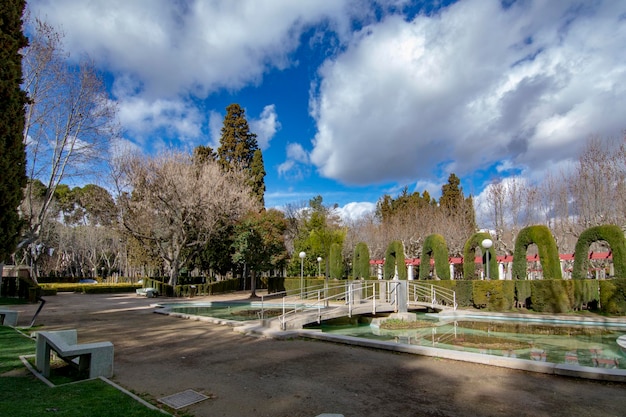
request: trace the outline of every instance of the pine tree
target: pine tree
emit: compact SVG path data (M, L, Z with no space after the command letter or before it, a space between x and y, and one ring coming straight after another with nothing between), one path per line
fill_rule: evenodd
M23 140L23 132L25 121L25 114L24 109L27 102L27 97L20 87L22 80L22 70L20 49L27 46L28 42L22 31L22 16L25 6L25 0L3 0L0 4L0 71L1 75L0 81L0 197L0 265L15 251L20 231L21 224L17 210L23 195L23 189L26 185L26 155Z

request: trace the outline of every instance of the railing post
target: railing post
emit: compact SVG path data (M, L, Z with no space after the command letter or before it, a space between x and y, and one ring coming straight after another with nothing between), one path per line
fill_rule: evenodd
M373 294L372 298L373 302L373 309L372 313L375 314L376 314L376 283L372 283Z

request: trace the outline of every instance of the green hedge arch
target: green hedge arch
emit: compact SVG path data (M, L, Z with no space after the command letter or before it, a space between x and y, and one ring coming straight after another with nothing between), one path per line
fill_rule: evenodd
M588 253L591 244L597 241L604 240L609 244L612 252L616 278L626 278L626 240L623 232L619 226L615 225L603 225L592 227L585 230L580 236L576 244L574 263L572 274L573 279L585 279L589 264Z
M329 260L329 270L331 279L342 279L344 271L343 265L342 252L342 245L338 243L334 243L330 245Z
M434 257L435 265L435 274L442 280L450 280L449 257L449 253L445 239L441 234L431 234L425 238L421 256L420 266L419 279L429 279L429 272L430 259Z
M533 225L520 230L516 239L515 246L513 264L513 279L526 279L527 262L526 257L528 246L533 243L537 245L541 264L543 269L543 279L562 279L558 250L555 240L548 227L541 225Z
M370 274L370 256L369 249L366 243L360 241L355 247L353 257L353 278L356 279L361 278L365 279L369 278Z
M391 242L388 246L386 251L384 267L384 279L393 279L395 275L396 266L397 264L398 278L402 280L407 280L407 269L405 263L405 259L403 243L398 240Z
M481 247L483 254L486 250L480 245L484 239L490 239L495 242L491 235L487 232L478 232L471 236L466 242L464 246L463 257L463 269L464 279L469 280L475 279L475 267L476 247ZM489 270L491 279L497 279L499 276L497 258L494 247L493 245L492 247L488 249L489 255Z

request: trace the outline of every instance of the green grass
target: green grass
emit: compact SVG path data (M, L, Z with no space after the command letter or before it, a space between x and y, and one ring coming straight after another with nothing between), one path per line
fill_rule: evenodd
M0 326L0 415L8 417L30 417L52 414L58 417L80 417L87 416L128 417L164 417L161 412L149 409L105 382L99 379L92 380L51 388L28 372L19 372L26 369L18 357L22 355L35 354L35 342L11 328Z

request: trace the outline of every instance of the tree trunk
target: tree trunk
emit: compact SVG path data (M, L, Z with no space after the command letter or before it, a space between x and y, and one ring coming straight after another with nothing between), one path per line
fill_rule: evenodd
M251 293L250 298L255 298L257 297L256 292L256 271L253 269L250 270L251 282Z

